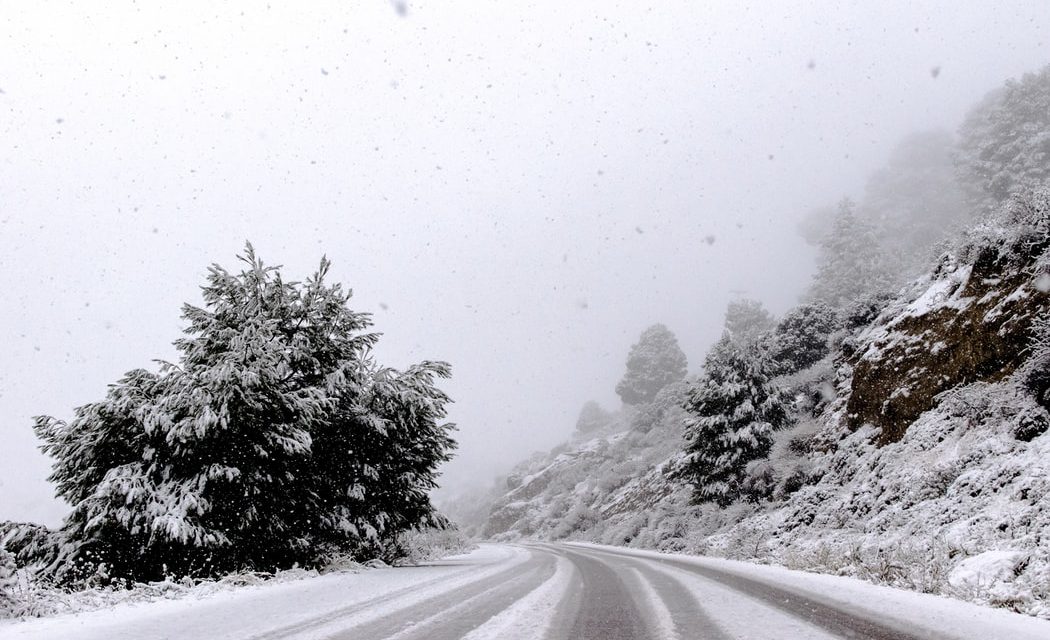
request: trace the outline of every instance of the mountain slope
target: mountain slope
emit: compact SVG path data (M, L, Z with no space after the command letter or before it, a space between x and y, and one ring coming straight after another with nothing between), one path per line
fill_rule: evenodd
M770 458L748 466L749 481L767 484L769 499L738 502L726 508L690 505L691 488L676 475L680 461L683 385L662 391L659 408L624 409L600 437L570 443L553 456L536 459L519 469L520 483L495 501L483 532L492 538L569 538L773 562L958 597L1050 618L1050 416L1047 412L1048 319L1050 312L1050 199L1044 194L1016 203L998 222L977 229L927 273L865 319L833 337L831 355L804 371L779 379L797 395L794 425L779 433Z

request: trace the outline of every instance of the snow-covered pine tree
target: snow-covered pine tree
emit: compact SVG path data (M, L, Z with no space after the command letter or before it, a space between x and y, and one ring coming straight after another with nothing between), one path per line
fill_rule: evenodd
M714 502L724 507L739 499L748 462L767 457L773 443L773 432L786 425L790 403L788 395L772 382L775 367L760 343L742 344L731 339L727 332L712 348L706 357L704 375L691 386L684 408L688 414L684 424L687 443L683 474L693 485L693 499L695 503Z
M616 392L626 405L634 405L650 402L662 388L669 384L683 379L687 371L687 358L679 346L675 336L664 324L656 324L647 328L629 351L625 375L617 385Z
M840 203L832 225L821 241L818 269L807 296L810 302L822 302L836 308L843 308L852 302L871 294L883 291L892 285L892 279L889 275L874 227L869 221L856 215L854 202L844 198Z
M36 429L55 461L53 480L74 509L61 530L67 544L55 572L60 580L71 583L102 571L115 579L155 579L167 575L210 575L243 568L266 570L317 563L334 550L353 551L436 517L425 493L433 486L433 471L454 446L448 425L440 423L448 398L433 385L433 377L449 375L444 363L424 363L402 374L377 368L369 354L378 336L362 332L371 325L368 315L348 309L349 293L323 282L330 266L327 259L306 283L284 282L277 268L265 266L248 244L241 273L233 274L216 265L210 269L202 307L184 306L188 337L178 340L179 363L163 363L159 375L136 369L111 388L104 401L80 407L69 424L47 417L37 418ZM359 491L357 472L398 495L386 500ZM381 443L368 450L361 442Z
M433 509L428 492L436 486L436 466L449 459L455 444L450 435L453 425L443 423L449 398L435 386L436 380L450 377L450 369L446 363L425 361L402 372L388 368L372 371L362 388L350 387L338 395L333 419L326 422L314 434L314 457L308 473L318 477L308 484L317 487L316 501L325 507L315 510L320 522L312 534L318 551L323 554L336 553L358 546L371 557L383 554L399 533L409 529L427 526L442 528L449 523ZM332 477L340 478L340 482L331 482Z
M1012 195L1050 183L1050 64L1037 72L1025 74L1020 80L1008 80L1005 85L986 96L970 113L961 127L956 161L960 180L973 204L984 214L994 212Z

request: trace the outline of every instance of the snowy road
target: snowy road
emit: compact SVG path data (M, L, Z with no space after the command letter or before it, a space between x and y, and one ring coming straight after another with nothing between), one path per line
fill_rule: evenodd
M484 545L474 553L421 566L334 575L218 593L207 597L138 604L42 620L0 623L0 639L82 638L86 640L193 638L256 640L289 640L602 639L824 639L835 638L895 640L967 638L1017 640L1050 638L1050 622L937 597L878 587L858 581L722 560L587 545L535 544L527 545Z

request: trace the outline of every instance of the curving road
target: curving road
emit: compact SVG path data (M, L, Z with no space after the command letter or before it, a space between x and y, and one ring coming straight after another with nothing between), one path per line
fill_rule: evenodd
M315 638L327 640L425 640L533 638L547 640L619 640L642 639L672 640L785 639L918 640L966 638L1022 640L1025 626L995 628L995 615L1017 615L977 608L977 615L992 625L940 625L937 615L927 616L921 605L909 614L852 604L811 588L786 584L701 560L593 546L539 543L520 546L512 559L477 563L477 578L441 592L413 599L412 591L429 592L425 583L318 620L256 636L252 640ZM377 608L395 611L355 623L353 617ZM897 609L891 602L882 608Z
M624 640L641 638L659 640L825 640L830 639L873 640L1048 640L1050 622L943 598L875 586L859 581L707 558L586 545L537 543L524 545L483 545L472 553L420 566L328 575L259 587L222 591L202 597L123 606L53 618L0 625L0 638L16 640L165 640L203 638L214 640Z

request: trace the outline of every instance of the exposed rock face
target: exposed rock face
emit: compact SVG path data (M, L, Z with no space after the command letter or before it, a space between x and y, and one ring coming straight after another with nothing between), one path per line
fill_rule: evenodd
M983 246L975 250L969 265L948 256L924 284L928 288L904 309L891 305L861 338L859 347L849 360L854 372L847 408L847 421L852 430L869 423L881 429L875 441L881 445L899 441L910 424L936 404L935 396L949 389L975 382L995 382L1012 373L1026 358L1033 322L1050 311L1050 293L1044 292L1037 263L1048 238L1034 238L1019 256L1016 247Z

